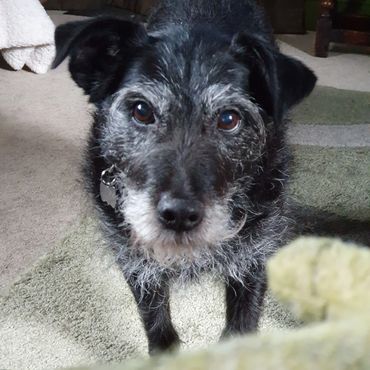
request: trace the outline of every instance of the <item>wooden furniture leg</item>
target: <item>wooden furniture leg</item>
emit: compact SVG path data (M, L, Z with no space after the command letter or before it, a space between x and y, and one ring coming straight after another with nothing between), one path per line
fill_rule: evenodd
M332 26L331 11L334 7L334 0L320 0L320 14L317 23L316 31L315 52L315 56L320 57L328 57L328 52L329 44L331 36Z

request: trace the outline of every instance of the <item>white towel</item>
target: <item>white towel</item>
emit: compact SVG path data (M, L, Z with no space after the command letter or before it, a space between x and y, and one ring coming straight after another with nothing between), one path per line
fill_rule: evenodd
M36 73L45 73L49 68L55 56L54 36L54 25L41 4L38 0L0 0L0 50L7 63L15 70L20 70L26 65Z

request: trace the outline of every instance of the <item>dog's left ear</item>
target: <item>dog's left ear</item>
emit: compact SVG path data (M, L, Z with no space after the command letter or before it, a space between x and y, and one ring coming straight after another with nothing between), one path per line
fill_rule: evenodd
M295 59L284 55L280 53L275 45L262 38L242 32L234 37L231 47L232 54L240 61L246 64L250 70L249 89L251 95L255 98L257 102L276 122L280 122L283 118L286 112L293 106L301 101L305 97L310 94L314 87L317 79L313 72L302 63Z
M84 21L80 21L68 23L57 27L55 34L56 56L52 66L55 68L68 56L70 56L69 69L73 79L85 92L90 97L90 101L94 103L98 103L105 97L115 92L127 68L147 39L147 33L143 26L132 22L110 17L102 17Z

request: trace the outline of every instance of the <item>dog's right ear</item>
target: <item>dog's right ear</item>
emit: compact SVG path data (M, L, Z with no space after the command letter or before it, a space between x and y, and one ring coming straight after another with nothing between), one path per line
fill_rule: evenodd
M55 68L68 56L70 56L69 68L71 75L74 80L85 92L90 97L90 101L94 103L98 103L105 97L115 92L127 68L139 50L145 43L147 39L147 33L143 26L135 23L114 18L108 18L104 17L83 21L72 22L57 27L55 34L56 56L52 67Z

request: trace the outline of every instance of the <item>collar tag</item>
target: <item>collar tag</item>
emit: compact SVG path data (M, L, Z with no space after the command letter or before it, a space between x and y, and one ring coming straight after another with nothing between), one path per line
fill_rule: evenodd
M111 167L103 171L101 175L100 184L100 197L103 202L114 209L116 209L117 201L117 194L116 183L117 181L115 176L116 170L116 166L112 165Z

